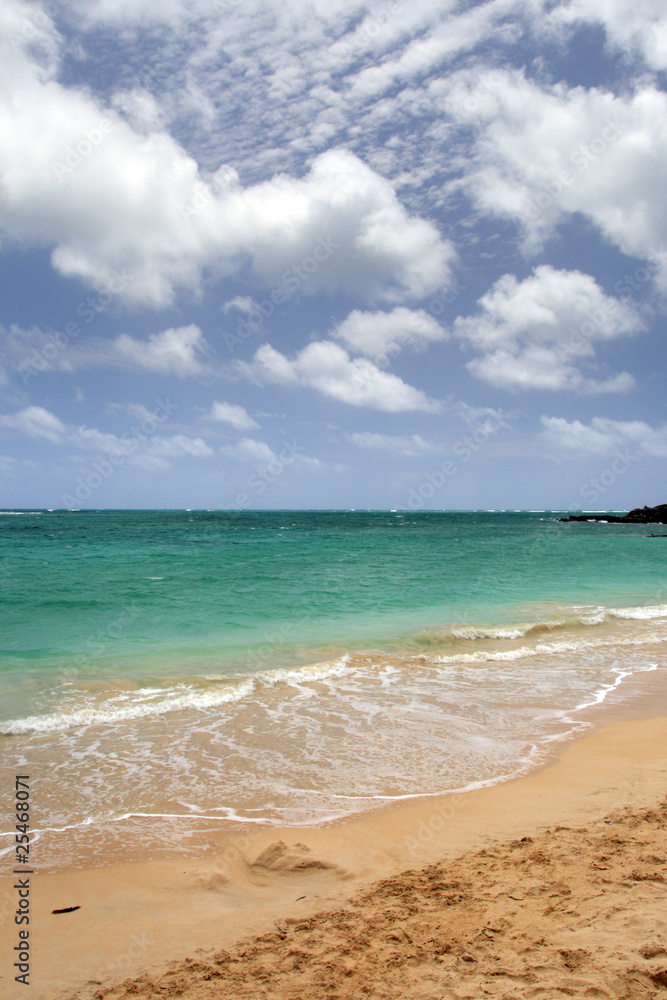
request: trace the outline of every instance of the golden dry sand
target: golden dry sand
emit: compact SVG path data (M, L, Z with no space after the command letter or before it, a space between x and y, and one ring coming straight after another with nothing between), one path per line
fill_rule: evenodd
M242 941L237 947L178 963L160 977L147 976L95 994L99 1000L126 1000L137 997L180 997L186 1000L217 998L296 1000L355 1000L362 997L390 1000L508 998L648 998L667 993L667 834L667 800L657 808L629 811L581 828L558 828L535 837L528 836L389 878L352 897L346 905L305 919L278 920L274 932ZM298 855L275 844L267 863L299 864Z

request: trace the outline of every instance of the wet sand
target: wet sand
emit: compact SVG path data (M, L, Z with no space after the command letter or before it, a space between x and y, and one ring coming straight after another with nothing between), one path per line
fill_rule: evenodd
M202 843L200 858L158 860L99 868L87 867L33 878L31 997L35 1000L100 997L112 1000L133 996L292 998L443 998L588 996L628 998L656 996L667 982L667 899L662 878L667 878L667 716L627 720L619 707L616 721L565 748L557 760L523 778L463 794L421 799L323 828L295 829L258 828L236 836L214 833ZM0 904L3 943L0 969L8 999L26 995L25 987L12 981L9 954L14 944L14 891L5 879ZM648 691L644 708L664 706ZM55 915L51 911L72 906L79 910Z

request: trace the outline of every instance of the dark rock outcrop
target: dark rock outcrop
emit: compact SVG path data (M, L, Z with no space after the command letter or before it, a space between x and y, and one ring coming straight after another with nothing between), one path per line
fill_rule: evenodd
M632 524L667 524L667 503L653 507L637 508L622 516L607 514L594 514L572 515L559 520L566 522L575 521L579 522L602 521L609 523Z

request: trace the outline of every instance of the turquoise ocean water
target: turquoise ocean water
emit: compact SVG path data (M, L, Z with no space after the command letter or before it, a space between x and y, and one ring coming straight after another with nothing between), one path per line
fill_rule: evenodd
M111 843L132 841L132 831L160 816L157 846L186 842L197 822L315 823L409 795L439 792L502 779L538 761L550 743L577 728L582 707L600 702L634 673L659 668L667 624L667 579L664 542L644 527L559 522L560 512L428 512L6 511L0 514L0 748L4 775L28 767L34 776L34 798L45 863L72 863L82 831L108 855Z

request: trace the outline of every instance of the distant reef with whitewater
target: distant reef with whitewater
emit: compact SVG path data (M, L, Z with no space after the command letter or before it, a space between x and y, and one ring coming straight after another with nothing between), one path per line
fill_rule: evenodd
M618 516L610 514L592 514L572 515L559 520L566 522L575 521L579 522L600 521L607 523L634 524L667 524L667 503L651 507L645 506L641 508L637 508L622 516Z

